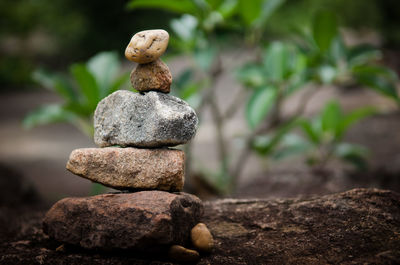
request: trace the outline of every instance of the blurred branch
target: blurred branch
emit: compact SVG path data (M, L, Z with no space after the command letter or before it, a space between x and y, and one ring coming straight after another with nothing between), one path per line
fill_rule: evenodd
M241 88L239 92L236 93L235 97L222 116L224 120L227 120L233 117L239 108L240 107L238 107L243 100L243 98L247 93L247 91L243 88Z
M317 87L316 86L312 86L310 89L305 91L301 96L299 100L299 103L296 109L296 110L292 116L295 116L297 112L298 116L299 116L303 114L304 113L309 102L318 91Z
M312 87L312 88L302 95L300 99L296 110L290 117L284 118L281 117L282 96L278 96L276 105L275 106L266 122L262 124L248 136L245 140L245 145L238 157L236 164L230 172L232 177L232 185L231 189L235 190L245 165L250 156L252 150L252 146L254 141L256 137L269 132L271 129L276 128L281 125L293 121L304 113L307 105L317 91L316 87Z

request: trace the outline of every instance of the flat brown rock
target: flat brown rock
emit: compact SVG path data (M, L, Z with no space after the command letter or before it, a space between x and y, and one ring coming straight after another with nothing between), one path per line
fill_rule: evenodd
M149 190L180 191L183 189L184 181L184 152L179 150L171 149L141 149L128 147L126 148L108 147L106 148L85 148L73 150L68 161L66 168L74 174L116 189Z
M139 64L131 73L130 78L133 88L141 92L153 91L157 91L165 93L170 93L170 86L172 82L172 76L170 71L167 65L159 59L155 61L150 63L144 64Z
M188 241L191 229L199 220L203 213L202 203L197 197L184 193L176 194L159 191L144 191L133 193L106 194L83 198L66 198L56 203L47 213L43 222L43 229L50 237L60 242L76 245L89 249L102 249L106 250L117 249L128 249L145 250L175 244L183 244Z

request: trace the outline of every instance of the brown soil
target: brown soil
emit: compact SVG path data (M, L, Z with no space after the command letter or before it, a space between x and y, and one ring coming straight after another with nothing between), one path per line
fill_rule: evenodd
M241 200L229 199L213 201L205 203L205 215L202 221L208 225L215 239L215 249L211 254L202 256L198 264L398 264L400 260L400 194L389 191L369 189L355 189L348 192L307 199L265 200ZM9 221L6 226L0 226L0 264L168 264L172 264L163 252L148 255L130 252L111 252L89 251L80 248L69 246L60 247L60 244L44 235L40 225L45 210L35 208L29 207L2 209L0 217Z

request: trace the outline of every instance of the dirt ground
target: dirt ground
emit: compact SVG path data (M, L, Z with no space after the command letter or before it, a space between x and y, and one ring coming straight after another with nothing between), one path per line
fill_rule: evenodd
M218 200L205 203L205 213L201 221L206 223L214 237L214 248L211 254L202 253L201 258L196 264L347 264L399 264L400 258L399 246L400 242L400 194L389 191L370 189L355 189L342 193L305 199L277 199L273 200L251 199L244 200L230 199ZM105 264L166 264L170 265L177 264L166 255L167 249L149 254L135 252L131 250L119 251L91 251L68 245L62 245L43 233L41 221L45 211L34 204L28 204L23 207L5 208L0 212L0 264L69 264Z

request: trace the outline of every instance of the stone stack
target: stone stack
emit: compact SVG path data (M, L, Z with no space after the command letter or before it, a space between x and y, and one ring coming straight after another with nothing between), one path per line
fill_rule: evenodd
M199 122L195 112L186 102L169 94L172 77L167 65L160 58L167 48L169 36L165 30L149 30L137 33L132 38L125 52L127 58L138 63L137 67L131 72L131 84L140 93L118 90L102 100L98 105L94 114L95 142L100 148L81 148L73 151L66 166L68 170L77 175L103 185L124 191L82 198L66 198L56 203L48 212L44 220L44 231L51 237L63 243L78 245L88 249L101 249L106 250L119 249L150 250L168 247L172 256L184 262L198 258L198 252L182 247L188 244L191 237L193 247L200 251L209 252L212 247L212 237L205 225L198 223L203 213L202 202L195 196L182 192L184 183L184 152L170 147L186 143L194 137Z

